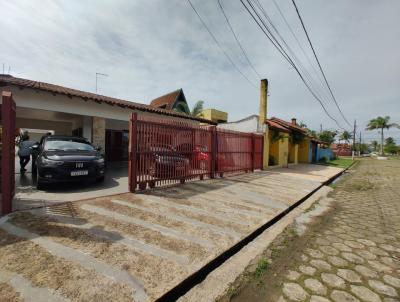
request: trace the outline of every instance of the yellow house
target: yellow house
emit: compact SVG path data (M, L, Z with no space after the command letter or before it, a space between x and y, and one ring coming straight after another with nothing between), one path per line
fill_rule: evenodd
M288 165L289 153L289 144L290 130L284 127L272 120L267 120L266 123L268 126L268 166L279 166L283 167Z
M294 117L290 123L279 118L273 117L267 120L268 129L268 134L269 150L268 154L269 162L269 166L287 166L290 164L297 164L300 162L308 162L309 156L309 149L310 141L307 135L307 131L303 128L297 125L296 120Z
M197 117L209 120L216 123L226 123L228 119L228 114L229 113L214 109L205 109L197 115Z

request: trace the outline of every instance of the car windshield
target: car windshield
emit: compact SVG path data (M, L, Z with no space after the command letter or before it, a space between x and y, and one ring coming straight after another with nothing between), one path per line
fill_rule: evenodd
M44 147L44 150L49 151L93 151L94 147L88 142L83 141L81 140L77 140L71 139L69 140L47 140Z

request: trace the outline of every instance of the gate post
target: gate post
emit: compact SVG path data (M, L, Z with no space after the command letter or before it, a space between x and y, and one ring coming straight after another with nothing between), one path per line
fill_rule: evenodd
M215 178L215 175L217 168L216 169L217 163L217 146L218 144L217 139L217 135L216 126L211 126L211 173L210 178Z
M135 112L131 114L129 125L129 169L128 173L129 183L129 191L133 193L135 192L137 184L137 113Z
M15 109L16 111L15 103L12 98L11 92L7 91L3 91L2 94L1 119L2 123L2 136L1 141L2 145L1 154L1 214L4 215L10 213L12 209L12 202L15 192Z
M255 134L253 133L251 133L251 152L252 150L251 155L251 172L254 172L255 160L255 145L256 147L255 140Z

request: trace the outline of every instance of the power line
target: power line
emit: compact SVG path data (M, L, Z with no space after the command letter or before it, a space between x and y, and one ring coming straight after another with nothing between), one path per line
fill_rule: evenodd
M345 130L338 122L327 110L321 99L317 96L310 86L305 80L303 76L296 65L295 65L293 61L288 55L279 42L274 36L271 31L257 11L249 0L246 0L248 4L251 8L254 13L252 13L247 5L241 0L240 0L242 4L258 26L274 46L289 63L296 71L299 76L310 92L313 96L319 103L328 117L332 120L337 124L339 128ZM255 14L258 18L258 21L255 16ZM262 22L263 26L259 23Z
M351 125L346 118L343 113L337 101L328 82L324 72L318 58L314 48L307 31L305 27L305 25L300 14L297 6L295 2L295 0L291 0L295 8L297 14L300 20L301 24L311 48L320 70L322 74L326 84L335 103L341 115L345 121L350 127Z
M322 77L321 77L319 72L316 69L310 58L302 46L300 42L289 23L287 19L284 15L278 3L274 0L273 1L273 2L278 11L280 16L281 16L289 30L299 46L299 47L310 65L314 71L317 75L318 79L321 83L323 85L324 85Z
M217 0L219 6L221 11L225 18L226 22L236 41L242 52L248 63L252 69L259 78L262 78L260 74L257 71L254 66L251 62L244 48L238 38L227 16L224 10L220 0Z
M280 39L287 49L287 50L291 55L293 57L293 61L297 63L299 66L298 68L303 71L304 74L307 79L313 87L314 90L318 90L319 86L318 83L316 86L312 85L313 83L314 79L312 76L304 66L301 61L296 55L289 45L287 43L274 24L262 5L259 0L255 1L259 9ZM318 95L321 100L321 95L330 97L328 96L330 95L325 95L325 92L323 88L322 90L322 94L318 91ZM322 84L322 89L324 86L324 84Z
M215 42L219 48L223 53L229 61L234 67L253 87L258 88L250 80L237 66L232 59L228 54L223 48L215 36L206 24L203 19L198 12L190 0L187 0L190 5L200 20L201 22Z

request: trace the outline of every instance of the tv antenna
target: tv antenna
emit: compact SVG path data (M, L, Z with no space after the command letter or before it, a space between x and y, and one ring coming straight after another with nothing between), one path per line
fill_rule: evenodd
M103 73L100 73L96 72L96 91L95 89L97 95L98 89L98 76L103 76L108 77L108 75Z

